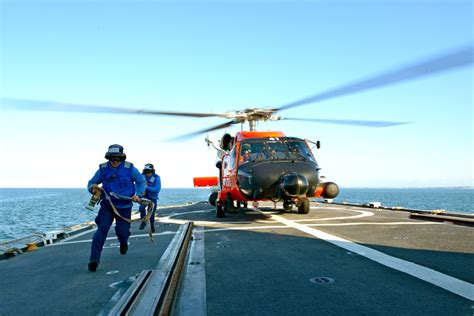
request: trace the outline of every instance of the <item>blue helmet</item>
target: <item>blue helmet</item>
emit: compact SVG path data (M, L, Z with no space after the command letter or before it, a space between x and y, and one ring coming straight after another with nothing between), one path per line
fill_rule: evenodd
M105 157L106 159L110 159L112 157L118 157L122 159L120 160L125 160L126 158L126 156L124 152L123 152L124 150L122 146L117 144L113 144L108 147L108 151L106 152Z

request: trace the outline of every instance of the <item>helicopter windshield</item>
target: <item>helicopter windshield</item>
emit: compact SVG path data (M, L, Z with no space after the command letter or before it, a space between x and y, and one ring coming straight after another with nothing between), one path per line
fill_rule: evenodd
M282 138L269 138L249 139L241 142L240 153L240 163L242 164L248 162L271 160L290 160L311 161L316 162L309 148L303 140L295 138L280 137Z

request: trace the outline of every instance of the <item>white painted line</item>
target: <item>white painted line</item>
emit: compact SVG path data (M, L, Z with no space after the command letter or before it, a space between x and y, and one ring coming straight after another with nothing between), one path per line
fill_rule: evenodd
M410 275L444 289L474 302L474 285L465 281L458 279L423 266L385 254L376 250L357 244L345 239L315 229L286 219L277 215L270 215L276 220L286 225L328 242L342 248L370 259L383 265Z
M382 226L399 225L443 225L443 223L435 222L371 222L352 222L350 223L344 223L322 224L306 224L306 226L312 226L310 227L317 226L348 226L367 225L378 225Z
M158 221L162 223L184 224L190 220L184 219L177 219L173 217L186 215L196 213L209 213L215 211L212 209L207 209L205 210L198 210L187 212L173 213L159 218ZM273 223L277 221L273 220L267 220L245 221L235 221L231 222L219 221L210 221L204 220L206 221L193 221L196 226L204 226L219 225L219 226L227 224L231 225L236 224L251 224L256 222L263 223Z
M55 246L59 246L75 244L84 243L88 243L92 242L91 238L86 240L75 241L67 242L56 243L49 245L48 246L48 247ZM172 235L176 234L176 232L170 231L164 231L166 232L158 233L154 233L153 236ZM137 235L131 235L128 239L137 238L149 237L149 234L141 234ZM117 240L116 236L112 237L109 237L105 239L108 241L113 240Z
M167 209L171 208L182 207L186 206L187 207L195 205L201 202L190 202L188 203L172 205L158 206L157 206L156 210L160 209L159 210Z
M338 210L351 211L355 211L357 210L350 209L348 205L348 207L332 206L310 206L311 209L331 210L338 209Z
M315 221L325 221L334 220L351 219L367 217L374 216L374 214L373 212L363 211L350 210L348 211L355 212L359 213L361 214L351 216L337 217L326 218L318 219L305 219L295 220L295 222Z
M173 218L165 217L161 217L159 221L160 223L177 224L181 225L186 224L187 220L171 219ZM196 221L193 222L196 223Z
M173 217L181 215L191 214L198 213L208 213L214 210L210 209L207 209L205 210L200 210L185 212L178 212L172 213L168 215L163 217L164 218L169 217Z
M56 245L64 243L68 243L68 242L84 235L95 231L98 229L96 228L92 228L89 230L87 230L78 234L74 235L63 240L61 240L55 243L51 244L45 245L47 247Z
M205 230L206 233L213 232L223 231L238 230L246 230L250 231L254 230L273 229L286 229L291 228L291 227L279 225L280 226L272 226L268 225L270 226L246 226L238 227L218 228L213 228L207 227L209 228Z
M197 213L208 213L212 210L196 210L196 211L174 213L172 213L168 215L164 216L158 218L157 221L163 223L183 224L184 224L188 222L190 220L173 219L173 217ZM194 222L196 226L199 221L194 221ZM210 223L216 223L214 222L207 222Z

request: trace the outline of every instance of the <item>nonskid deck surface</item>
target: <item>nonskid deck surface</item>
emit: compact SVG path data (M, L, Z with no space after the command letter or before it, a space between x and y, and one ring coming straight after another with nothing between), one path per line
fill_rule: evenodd
M0 302L0 315L97 315L117 292L123 293L142 270L154 268L176 232L178 225L170 224L159 224L154 235L155 243L151 242L146 230L138 230L139 222L132 225L128 253L124 255L119 254L119 243L115 235L114 226L111 228L103 250L100 264L96 272L89 272L87 265L89 260L91 239L95 229L89 231L85 233L33 251L0 262L1 287Z
M312 203L310 214L284 213L280 204L274 209L273 203L262 204L260 208L243 210L235 214L227 214L225 219L216 219L214 208L205 202L199 204L159 209L160 222L155 238L156 244L151 243L145 231L137 231L138 225L133 223L128 255L121 256L112 228L98 271L93 274L86 269L92 232L0 262L2 289L0 297L0 315L36 314L69 314L96 315L120 296L131 283L133 278L144 269L153 269L180 225L186 221L194 221L197 231L204 231L204 241L206 308L208 315L266 314L271 315L306 314L436 314L469 315L474 313L474 244L474 228L437 222L410 219L408 213L348 206Z

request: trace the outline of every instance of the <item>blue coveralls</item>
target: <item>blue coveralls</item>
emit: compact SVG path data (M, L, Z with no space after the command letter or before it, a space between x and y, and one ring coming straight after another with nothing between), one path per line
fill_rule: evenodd
M112 192L125 196L131 197L136 194L140 197L145 189L146 182L144 178L131 162L122 161L118 167L114 168L107 162L100 165L99 169L88 183L88 189L92 194L92 184L103 184L103 188L109 195ZM100 257L102 249L115 216L109 202L105 197L104 191L101 194L101 206L95 221L97 225L97 229L92 239L90 260L100 262ZM130 235L130 223L116 217L116 222L115 231L120 244L126 244ZM126 218L131 218L131 211L133 204L131 201L111 197L112 202L120 214Z
M150 218L150 225L153 226L155 221L155 212L157 205L158 195L161 189L161 181L160 176L154 173L149 177L144 174L142 174L146 179L147 186L145 192L144 197L150 200L154 203L154 207L153 212ZM143 219L146 215L146 205L141 205L139 209L140 213L140 217Z

